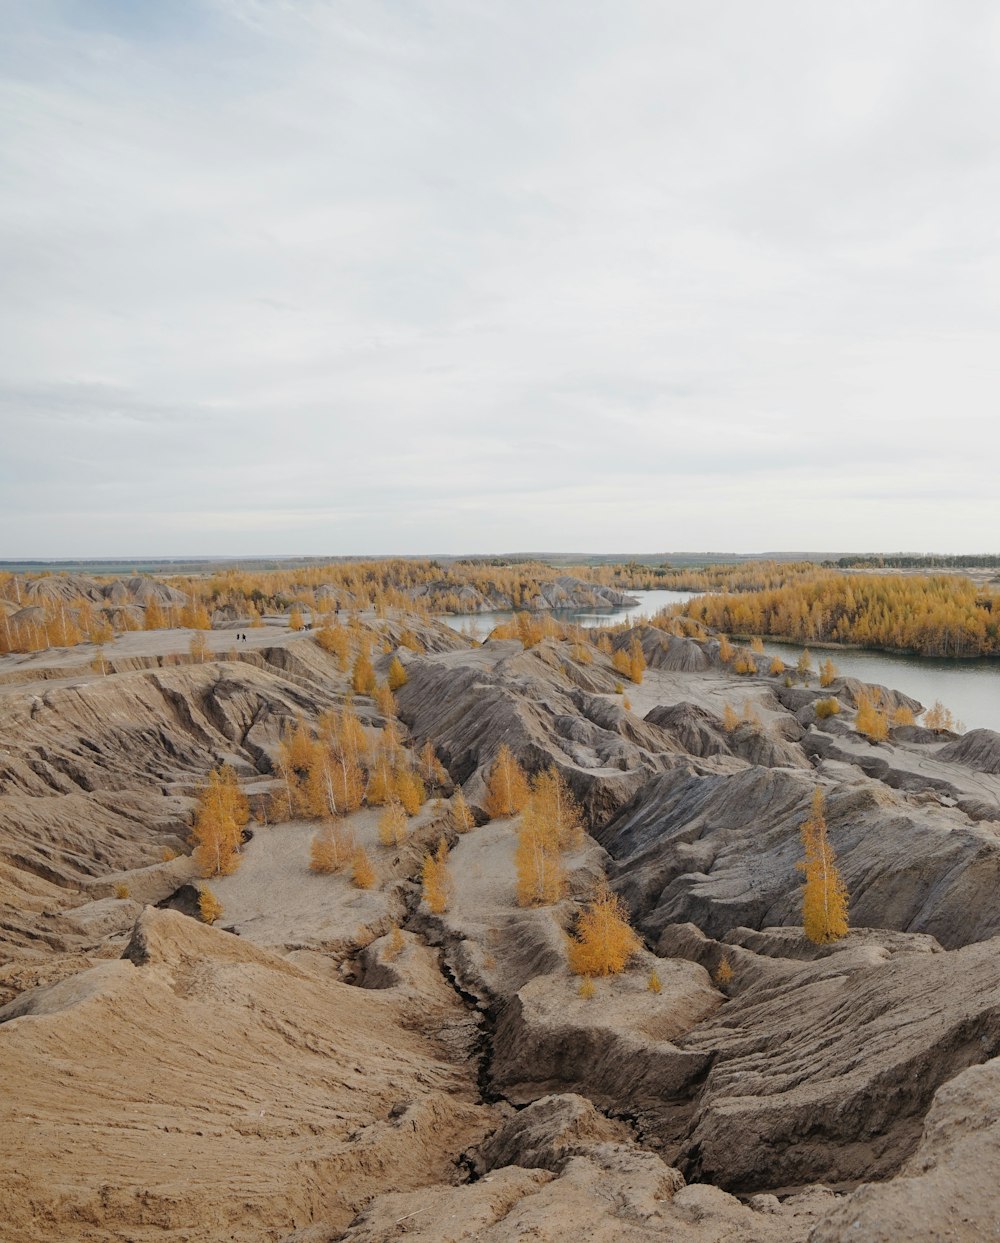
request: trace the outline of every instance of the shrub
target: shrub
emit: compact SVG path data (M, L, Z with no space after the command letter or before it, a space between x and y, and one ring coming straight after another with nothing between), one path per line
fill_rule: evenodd
M530 793L527 777L508 746L502 743L490 772L487 784L486 809L491 818L512 816L518 814L527 803Z
M866 736L873 742L880 742L888 739L889 725L886 712L876 701L873 695L866 691L859 691L857 698L857 709L855 721L855 729L860 733Z
M451 822L458 833L465 833L475 827L475 819L463 794L459 790L451 801Z
M352 882L358 889L369 889L374 887L377 881L377 875L369 857L363 847L359 847L355 850L352 862Z
M352 687L355 694L364 695L371 695L375 688L376 682L374 670L369 657L365 652L360 652L356 658L352 670Z
M378 684L373 693L373 697L376 708L384 717L393 717L397 715L398 707L396 700L389 686L384 684Z
M390 961L395 961L399 956L404 948L405 944L401 929L398 925L394 925L382 955L383 959Z
M814 705L816 716L821 719L825 719L839 714L841 710L841 706L839 700L835 697L831 696L817 701Z
M403 769L395 774L395 786L397 798L409 816L416 815L426 800L426 790L419 776L411 770Z
M407 675L404 667L398 657L394 656L389 668L387 678L388 686L391 691L396 691L407 683Z
M825 800L822 790L818 788L814 792L810 818L800 826L805 852L805 860L797 866L805 873L805 887L803 893L803 931L809 940L818 944L828 943L844 936L848 930L848 894L836 865L833 851L828 839L825 817Z
M406 839L408 832L408 823L406 814L400 803L392 800L386 807L379 820L378 833L380 843L384 846L398 846Z
M440 914L447 910L452 892L452 878L447 862L448 850L446 841L443 836L439 842L435 855L425 854L422 867L422 878L423 898L432 914Z
M199 912L201 920L207 924L211 924L220 918L224 907L209 887L203 886L200 891L199 898Z
M586 911L582 913L577 924L576 935L569 948L569 961L572 972L579 975L598 976L622 972L640 947L639 939L631 927L623 904L618 896L604 888Z
M647 985L647 990L659 995L662 990L662 983L656 970L654 969L649 978Z
M341 822L323 829L313 837L310 849L310 870L323 874L332 874L340 871L347 866L356 847L353 831L346 825Z
M578 996L586 1000L590 1000L595 996L596 990L593 980L588 975L581 981L577 991Z
M129 887L123 883L117 883L114 890L115 899L122 900L129 898Z
M714 974L714 981L717 985L724 986L728 985L734 979L734 971L730 963L728 956L723 956Z
M779 676L786 672L784 662L778 657L776 656L772 658L769 668L769 673L773 676Z

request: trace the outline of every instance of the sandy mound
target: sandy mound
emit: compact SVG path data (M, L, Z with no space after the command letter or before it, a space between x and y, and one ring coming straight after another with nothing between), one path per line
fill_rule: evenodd
M443 1060L433 1042L399 1024L391 994L352 989L173 912L147 910L137 926L125 961L108 962L47 989L25 994L0 1013L0 1164L9 1171L4 1187L5 1237L10 1243L59 1237L97 1240L155 1236L177 1240L273 1239L276 1230L322 1217L343 1224L376 1191L451 1177L453 1155L482 1133L488 1117L475 1104L467 1071Z

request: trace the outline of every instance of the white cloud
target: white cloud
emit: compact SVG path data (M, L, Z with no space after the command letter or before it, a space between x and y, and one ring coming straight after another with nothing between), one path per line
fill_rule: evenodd
M0 266L0 556L548 549L983 549L998 529L992 465L997 448L1000 156L992 133L1000 99L1000 25L988 3L657 2L489 5L482 1L206 0L136 6L122 0L43 0L14 10L0 57Z

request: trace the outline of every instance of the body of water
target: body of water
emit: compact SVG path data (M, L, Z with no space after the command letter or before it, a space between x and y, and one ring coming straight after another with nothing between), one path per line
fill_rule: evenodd
M551 611L551 616L561 622L587 628L614 625L627 620L636 621L651 617L669 605L684 603L702 593L664 590L629 591L628 593L638 604L621 608L593 609L563 609ZM453 629L481 640L486 638L495 627L511 620L516 614L511 610L485 613L456 615L452 614L442 615L440 619Z
M966 729L987 728L1000 732L1000 660L951 660L893 654L865 650L810 648L814 669L829 656L841 675L896 689L918 700L928 709L938 699L961 721ZM803 648L798 644L766 640L764 644L766 655L779 657L793 668Z
M860 650L810 648L814 668L829 655L841 675L894 688L920 701L927 709L938 699L969 729L987 728L1000 732L1000 660L947 660ZM685 602L703 593L657 590L629 592L639 603L628 608L597 610L559 610L552 614L560 620L590 628L649 618L668 605ZM513 618L513 611L467 615L451 615L441 618L454 629L483 640L494 627ZM803 648L798 644L767 640L764 649L769 656L777 655L788 665L794 667Z

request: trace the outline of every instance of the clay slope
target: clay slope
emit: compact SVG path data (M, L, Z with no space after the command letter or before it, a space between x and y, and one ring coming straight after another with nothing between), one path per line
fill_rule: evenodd
M676 1043L684 1051L712 1059L679 1163L685 1174L735 1190L787 1187L819 1180L834 1184L891 1175L915 1149L924 1115L937 1089L965 1069L1000 1054L1000 985L992 968L1000 942L990 941L945 954L932 940L861 930L827 950L808 945L798 931L732 934L724 947L712 946L692 928L667 931L661 950L688 954L707 965L725 951L734 970L734 999Z
M530 772L554 763L567 779L592 821L602 822L680 750L667 734L627 713L612 693L619 676L600 652L586 666L574 660L568 644L547 640L525 653L518 641L491 642L476 650L410 659L407 664L408 682L398 693L401 718L418 739L430 738L454 780L465 784L467 797L477 802L483 797L483 774L504 742Z
M642 926L654 938L666 924L691 921L716 938L733 928L800 923L801 885L796 866L802 854L800 830L817 783L825 790L830 838L851 897L851 923L933 934L947 948L1000 933L1000 911L989 898L1000 881L1000 842L992 826L975 824L961 810L914 800L841 763L816 773L749 767L736 772L710 773L679 767L654 777L597 837L616 861L617 882Z
M345 1224L374 1192L454 1178L451 1155L482 1136L490 1119L474 1104L473 1084L465 1067L450 1063L435 1040L403 1026L393 996L349 988L171 911L145 911L124 960L109 962L49 988L25 994L0 1012L0 1164L7 1172L3 1187L4 1237L10 1243L52 1239L264 1240L317 1216Z

